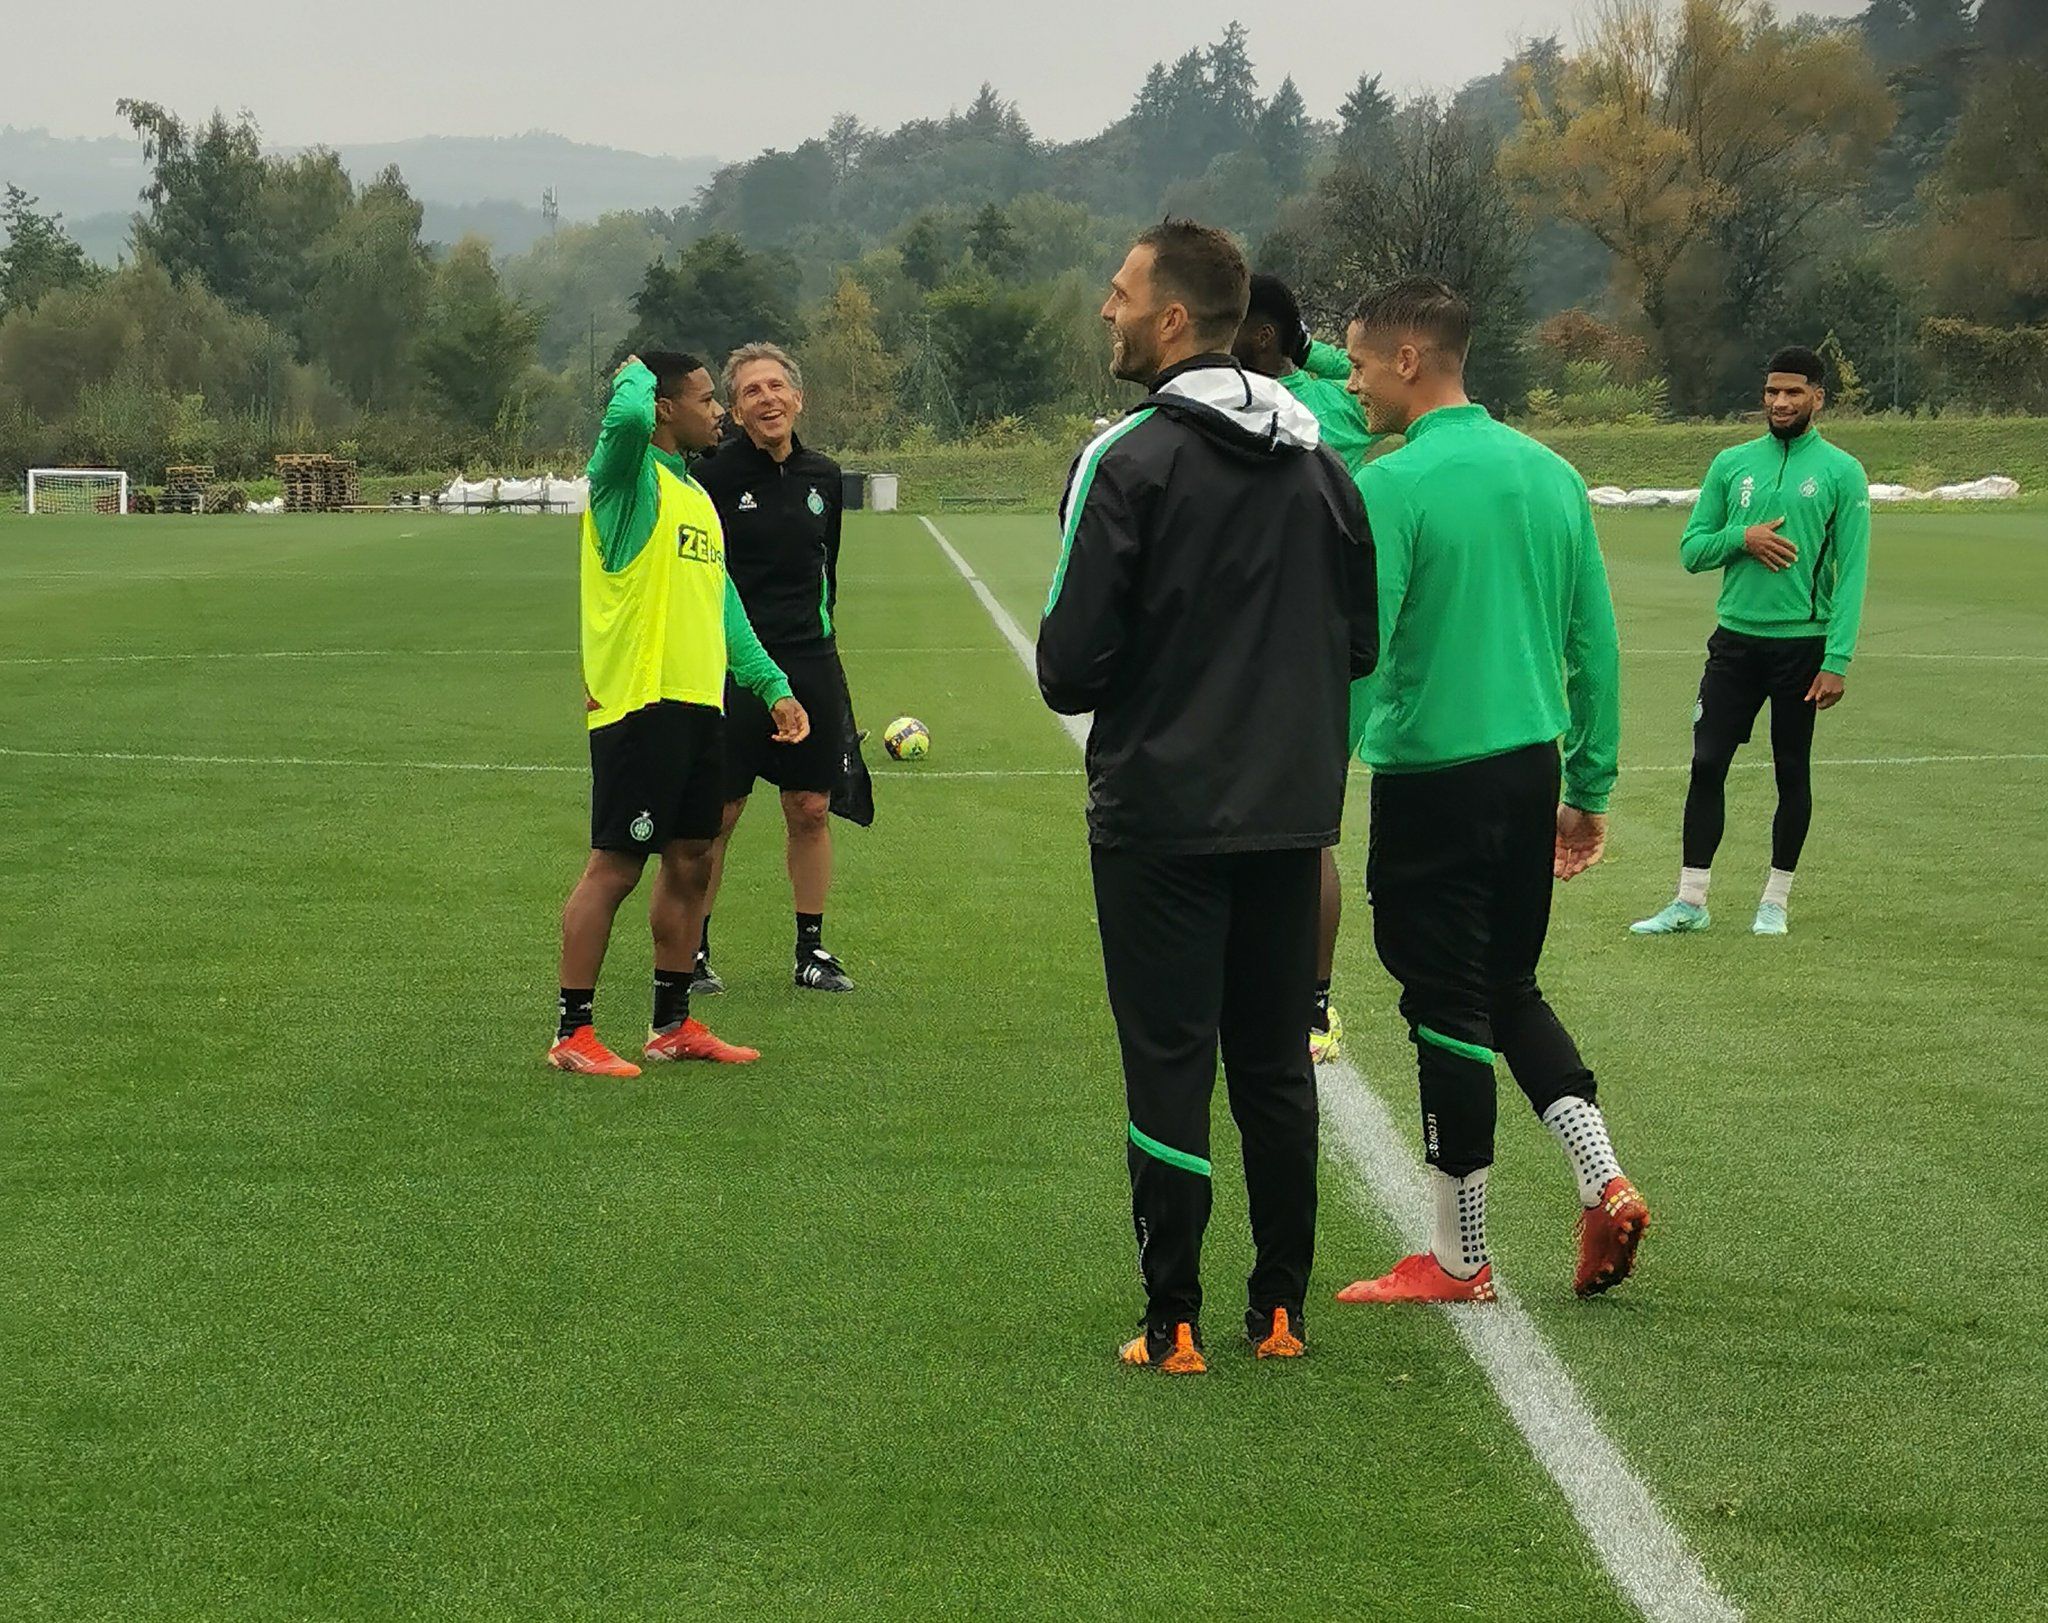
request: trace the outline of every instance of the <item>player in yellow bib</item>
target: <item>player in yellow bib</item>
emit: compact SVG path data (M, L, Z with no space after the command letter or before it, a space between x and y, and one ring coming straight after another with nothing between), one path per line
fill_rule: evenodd
M684 456L716 443L722 416L707 368L686 353L651 352L621 365L588 468L590 497L579 541L582 663L592 768L591 853L564 910L557 1039L547 1057L559 1070L631 1077L640 1069L605 1047L594 1031L594 990L618 907L637 885L648 854L660 857L649 913L654 945L654 1007L646 1059L751 1062L758 1052L722 1042L689 1015L688 992L723 806L722 709L727 672L769 706L779 743L801 743L810 725L784 674L761 648L725 570L723 534L715 506L691 476Z

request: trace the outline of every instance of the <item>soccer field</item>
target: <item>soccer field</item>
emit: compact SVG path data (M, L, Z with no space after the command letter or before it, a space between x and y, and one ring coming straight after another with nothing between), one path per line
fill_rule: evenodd
M841 576L841 646L863 724L918 714L936 746L916 768L877 760L877 826L842 826L828 938L861 986L845 1000L790 989L788 896L772 802L742 824L715 929L728 995L700 1008L720 1034L767 1050L752 1069L670 1068L624 1083L549 1072L558 912L588 834L570 523L412 516L0 521L0 991L18 1034L0 1089L0 1610L13 1617L1625 1617L1635 1611L1572 1508L1444 1312L1338 1308L1328 1293L1396 1257L1401 1240L1328 1134L1309 1360L1260 1367L1232 1339L1249 1255L1234 1135L1219 1095L1207 1380L1169 1382L1111 1362L1139 1309L1129 1229L1121 1088L1092 924L1077 756L968 582L916 518L850 518ZM1552 1144L1504 1078L1492 1239L1510 1294L1729 1604L1758 1619L2043 1616L2048 1339L2039 1232L2047 1209L2048 941L2036 918L2048 822L2048 523L2014 512L1878 515L1865 635L1845 703L1820 722L1815 821L1784 942L1750 937L1773 791L1759 746L1740 758L1707 936L1640 941L1625 929L1671 894L1690 720L1714 585L1679 573L1672 513L1603 519L1625 646L1626 726L1609 861L1560 893L1546 985L1594 1064L1622 1159L1657 1213L1635 1281L1589 1304L1570 1295L1574 1187ZM1350 892L1336 991L1363 1084L1413 1138L1414 1068L1361 898L1366 780L1356 773L1342 856ZM937 526L1027 631L1042 604L1058 538L1047 518L954 517ZM644 1032L650 949L631 901L598 994L598 1030L622 1048Z

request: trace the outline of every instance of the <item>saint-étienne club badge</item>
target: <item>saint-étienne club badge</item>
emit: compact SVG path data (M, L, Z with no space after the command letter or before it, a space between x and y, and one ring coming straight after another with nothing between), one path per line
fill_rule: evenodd
M644 811L634 818L629 826L629 834L634 842L644 844L650 842L654 833L654 827L650 812Z
M823 516L825 509L825 502L817 487L812 487L808 496L807 505L814 516Z

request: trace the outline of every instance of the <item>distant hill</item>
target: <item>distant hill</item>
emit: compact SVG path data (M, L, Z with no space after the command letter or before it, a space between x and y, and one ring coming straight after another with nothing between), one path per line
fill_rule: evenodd
M563 220L587 220L614 209L677 208L690 203L720 164L714 157L668 158L578 142L537 130L513 137L424 137L393 143L337 146L351 174L362 181L395 162L427 209L425 233L431 240L452 241L471 229L489 236L502 253L523 251L546 230L538 207L544 190L554 188ZM93 257L109 262L126 247L127 221L148 178L139 141L127 137L61 138L44 131L0 126L0 184L13 183L39 198L44 208L60 211Z
M511 201L537 209L544 189L555 188L562 219L584 221L611 210L654 208L671 210L691 203L721 163L714 157L669 158L580 143L544 131L509 137L429 137L378 145L341 145L336 148L351 173L361 180L396 162L416 196L425 201L459 205Z

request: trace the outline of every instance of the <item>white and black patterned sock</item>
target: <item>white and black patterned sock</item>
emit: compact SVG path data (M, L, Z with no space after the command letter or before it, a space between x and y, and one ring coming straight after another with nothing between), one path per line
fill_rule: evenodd
M1486 1264L1486 1190L1489 1168L1483 1168L1463 1177L1453 1177L1432 1167L1428 1170L1434 1198L1431 1251L1444 1271L1459 1280L1472 1279Z
M1578 1182L1582 1206L1590 1208L1598 1204L1607 1183L1623 1174L1613 1151L1603 1116L1597 1105L1577 1095L1565 1095L1550 1106L1541 1118L1565 1151Z

